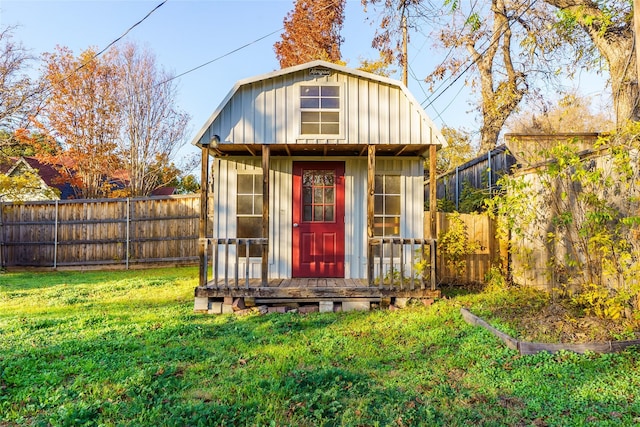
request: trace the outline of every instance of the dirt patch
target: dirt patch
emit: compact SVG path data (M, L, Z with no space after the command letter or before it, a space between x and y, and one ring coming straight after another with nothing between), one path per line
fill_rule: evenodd
M640 325L637 320L623 319L615 320L599 318L595 316L586 315L579 310L557 301L551 301L546 304L535 304L531 306L521 306L514 310L513 307L490 309L493 319L513 326L518 332L517 339L524 341L556 343L584 343L598 341L611 341L640 339Z

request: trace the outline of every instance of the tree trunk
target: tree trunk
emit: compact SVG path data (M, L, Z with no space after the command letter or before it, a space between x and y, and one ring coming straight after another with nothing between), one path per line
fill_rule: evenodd
M634 35L631 14L627 16L608 16L612 12L603 10L602 3L591 0L545 0L545 2L570 14L575 21L586 32L596 48L609 65L610 77L616 122L619 129L629 120L636 121L640 120L640 112L636 58L634 47Z

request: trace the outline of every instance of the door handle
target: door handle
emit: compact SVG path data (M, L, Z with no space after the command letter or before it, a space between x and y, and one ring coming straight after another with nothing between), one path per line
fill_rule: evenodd
M297 223L293 223L293 227L296 228L300 227L299 226L299 224Z

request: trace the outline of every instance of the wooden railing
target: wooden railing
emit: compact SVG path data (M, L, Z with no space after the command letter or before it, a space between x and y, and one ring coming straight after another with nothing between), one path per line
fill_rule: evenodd
M206 258L211 257L213 280L217 287L220 283L220 259L224 256L223 269L223 282L225 287L229 289L230 281L229 271L230 259L230 247L235 246L235 267L233 272L234 286L238 288L243 280L246 289L250 287L250 264L249 260L252 246L260 246L261 257L267 257L265 248L268 246L268 238L207 238L205 244L205 265L208 265ZM240 277L240 260L241 256L239 248L244 245L245 249L244 252L245 265L243 277ZM262 285L266 287L266 282L268 275L264 270L261 275L262 279ZM262 267L266 265L266 262L261 262ZM207 282L209 280L207 274Z
M415 290L417 281L421 289L426 289L425 283L429 281L431 290L436 290L436 247L437 241L433 239L401 238L396 237L369 238L368 251L368 281L370 286L374 286L377 281L379 288L398 286L400 290L408 289ZM378 254L374 253L377 246Z

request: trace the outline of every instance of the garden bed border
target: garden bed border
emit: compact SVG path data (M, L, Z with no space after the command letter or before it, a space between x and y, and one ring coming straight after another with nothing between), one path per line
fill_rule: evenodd
M547 343L520 341L497 329L492 326L484 320L473 314L467 309L463 307L460 310L463 319L469 324L482 327L486 329L505 343L507 347L518 351L522 355L529 355L536 354L542 351L546 351L552 354L563 350L582 354L588 351L596 353L609 353L618 352L632 346L640 346L640 340L611 341L574 344L568 343Z

